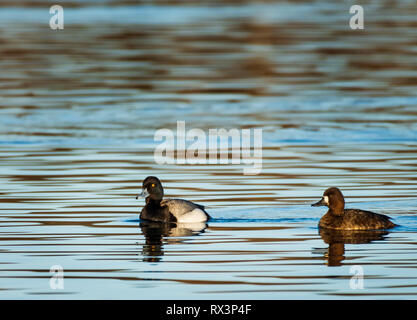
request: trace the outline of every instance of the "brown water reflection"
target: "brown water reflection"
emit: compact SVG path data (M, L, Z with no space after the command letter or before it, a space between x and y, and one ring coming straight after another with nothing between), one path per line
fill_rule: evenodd
M355 31L348 29L350 2L312 1L283 2L225 1L219 3L183 1L108 1L98 6L95 1L65 1L65 30L49 30L49 1L1 1L0 6L0 251L0 298L5 299L57 298L158 299L201 299L354 298L416 298L416 266L417 112L416 7L414 1L365 1L365 30ZM263 128L262 172L256 176L244 176L243 165L158 165L154 160L155 131L162 128L176 130L176 121L185 121L187 129L200 128L206 132L211 128ZM328 185L341 187L350 206L389 214L399 226L386 234L361 235L319 234L316 226L324 211L308 206ZM214 220L201 227L161 226L137 221L142 202L133 200L142 179L151 174L162 178L168 197L183 197L206 205ZM51 265L60 264L65 270L65 290L52 290L49 286ZM350 289L350 266L361 265L365 273L365 290Z
M150 262L159 262L164 254L163 252L164 240L168 244L172 243L173 244L181 242L181 238L188 237L202 233L207 227L206 223L178 224L180 225L155 222L142 221L140 224L140 228L145 238L145 244L143 245L141 254L143 257L143 261Z
M326 255L328 262L328 266L341 266L342 262L345 258L345 244L361 244L370 243L376 240L384 240L389 233L390 232L386 230L378 231L365 231L337 230L333 230L319 229L320 235L324 242L329 245Z

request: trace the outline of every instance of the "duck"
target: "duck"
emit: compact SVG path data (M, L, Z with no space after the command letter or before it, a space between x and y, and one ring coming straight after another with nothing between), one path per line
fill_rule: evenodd
M142 192L135 198L145 197L145 205L141 211L140 216L140 220L156 221L168 223L199 223L207 221L211 218L205 210L205 206L182 199L164 199L164 190L161 182L156 176L149 176L143 180L142 187Z
M368 211L357 209L345 209L345 205L344 196L338 187L329 187L323 194L321 200L311 205L312 206L328 206L328 212L319 220L319 228L333 229L338 230L374 230L389 229L397 226L391 220L391 218L385 215Z

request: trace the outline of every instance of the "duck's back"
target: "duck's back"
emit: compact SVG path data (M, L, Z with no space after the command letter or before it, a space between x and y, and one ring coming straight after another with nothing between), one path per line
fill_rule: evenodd
M208 220L210 217L205 211L203 206L186 200L180 199L163 199L161 202L161 206L165 207L166 206L171 214L176 218L178 222L199 222Z
M339 216L334 215L328 212L320 221L319 226L325 228L337 229L350 230L365 230L388 229L394 227L395 225L388 216L368 211L356 209L345 209L343 215Z

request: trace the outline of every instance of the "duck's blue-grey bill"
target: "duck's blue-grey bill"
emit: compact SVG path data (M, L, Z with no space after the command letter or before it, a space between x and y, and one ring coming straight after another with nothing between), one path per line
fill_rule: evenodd
M311 205L312 206L326 206L326 204L323 197L322 199L321 197L321 200Z
M148 189L143 189L141 193L136 196L136 199L139 199L139 197L147 197L149 194L147 190Z

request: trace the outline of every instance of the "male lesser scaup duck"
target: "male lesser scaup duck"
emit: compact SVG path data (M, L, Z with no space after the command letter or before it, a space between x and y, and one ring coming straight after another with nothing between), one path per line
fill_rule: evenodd
M325 191L321 200L311 206L327 206L329 209L327 213L319 220L319 228L325 228L343 230L367 230L388 229L397 225L390 221L391 218L385 215L357 209L344 209L345 201L342 193L337 187L331 187Z
M140 196L146 197L146 204L140 214L140 219L147 220L165 222L182 222L186 223L203 222L209 220L210 216L204 211L204 206L182 199L163 199L164 193L162 185L159 179L153 176L149 176L143 181L142 188L142 193L137 196L136 199Z

